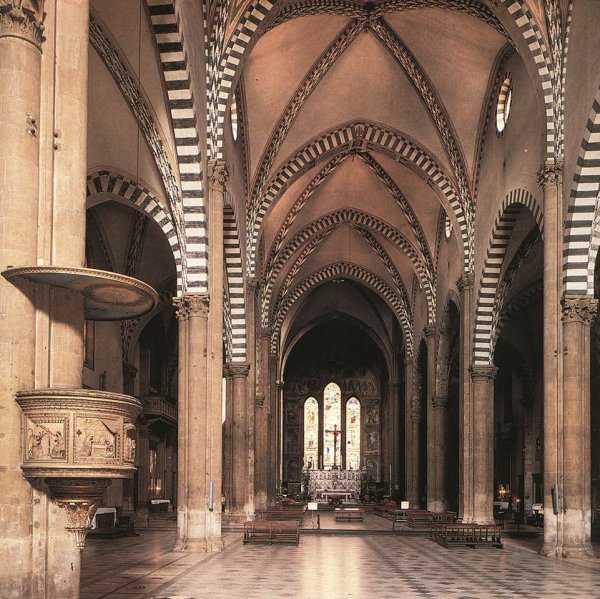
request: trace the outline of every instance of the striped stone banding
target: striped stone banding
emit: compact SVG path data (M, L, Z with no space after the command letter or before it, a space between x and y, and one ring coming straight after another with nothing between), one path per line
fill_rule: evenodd
M538 73L540 77L546 113L546 155L548 160L553 160L555 155L555 143L556 139L554 112L554 98L552 64L541 32L535 20L529 11L520 0L500 0L514 21L522 35L532 55Z
M164 77L177 155L182 191L182 198L185 232L185 243L184 292L208 293L208 252L201 149L187 56L184 50L184 41L179 26L173 0L146 0Z
M231 314L231 306L229 300L229 296L226 288L223 288L223 332L224 354L224 361L230 364L233 360L233 336Z
M600 194L600 90L599 88L591 110L577 160L571 191L567 217L565 227L565 245L563 263L563 282L566 294L594 296L594 272L599 243L597 228L598 198Z
M276 306L273 330L271 340L271 352L276 354L278 347L281 327L289 311L298 300L312 288L320 285L333 278L346 277L357 281L374 290L390 307L400 322L405 338L407 353L412 354L413 338L409 312L399 295L386 283L372 272L357 265L344 262L339 262L325 267L305 278L288 294L280 305Z
M470 245L465 217L453 182L440 165L428 152L407 136L393 130L371 123L356 121L328 131L304 147L284 163L273 176L260 203L249 207L248 222L248 258L249 272L253 274L255 267L255 247L265 215L271 204L295 179L308 170L325 157L342 152L347 152L358 146L367 150L379 151L413 168L424 177L432 188L438 191L447 211L455 213L457 219L463 244L465 269L470 263L469 249Z
M498 285L503 266L507 248L519 214L523 206L530 210L540 230L543 231L543 220L542 209L531 193L523 189L517 189L510 192L503 201L496 218L484 264L478 296L476 310L474 331L473 360L475 364L491 364L493 341L493 331L497 317L498 303Z
M146 214L159 225L171 247L176 266L177 276L177 294L181 293L183 288L182 277L182 255L174 224L171 216L165 209L159 199L151 192L137 183L119 174L112 173L107 170L101 170L88 175L86 183L87 198L105 191L130 202Z
M302 248L309 244L314 237L345 223L355 224L381 235L405 253L411 262L419 279L420 286L426 289L426 293L430 304L434 305L435 289L435 277L428 269L427 265L422 263L419 254L412 244L394 227L375 216L365 213L353 208L344 208L322 216L309 224L296 234L273 259L266 264L262 279L265 283L261 307L263 325L269 322L270 307L274 284L279 274L287 262Z
M227 206L224 211L224 252L227 281L227 291L230 307L231 345L231 356L227 362L246 362L247 348L246 325L245 298L242 258L238 229L234 211Z

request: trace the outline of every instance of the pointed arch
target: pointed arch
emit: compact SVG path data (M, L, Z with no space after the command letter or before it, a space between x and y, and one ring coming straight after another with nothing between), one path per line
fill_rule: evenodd
M275 315L271 340L271 352L276 354L281 327L287 315L295 303L312 288L320 285L331 279L338 277L347 277L363 284L371 289L385 301L397 317L404 333L407 353L412 354L413 339L412 324L407 306L405 306L401 298L381 279L377 275L366 269L357 265L344 262L339 262L324 267L305 278L291 291L287 294L280 304L274 308Z
M262 277L265 282L262 304L263 322L268 321L274 282L288 260L301 248L325 232L345 223L352 223L383 236L405 253L411 262L428 300L428 311L430 315L435 313L435 275L431 273L410 241L395 228L377 217L354 208L343 208L322 216L302 229L267 263Z
M585 132L580 148L571 189L565 233L564 248L563 282L566 294L594 296L594 271L599 243L598 229L600 225L597 221L600 191L600 166L598 159L600 152L600 87L599 87L589 115Z
M255 268L256 246L263 220L270 206L291 183L325 157L335 154L350 152L362 147L383 153L415 170L437 192L443 203L447 213L454 215L460 231L463 245L464 265L468 272L472 267L472 242L469 238L467 223L454 182L435 158L411 138L402 133L375 123L364 121L353 121L330 130L308 143L287 160L272 177L258 203L251 204L248 211L248 272L253 273Z
M132 204L159 225L171 247L176 266L177 278L177 292L181 294L183 289L182 270L182 255L176 230L175 225L170 214L166 211L161 202L151 191L123 175L107 170L101 170L90 173L87 177L86 186L86 194L88 198L100 193L106 192L114 195Z
M498 312L498 285L507 248L518 216L523 206L531 212L538 226L539 230L543 232L543 220L542 211L537 201L531 193L523 189L517 189L510 192L503 201L496 219L486 254L478 295L474 330L473 359L475 364L482 365L492 363L493 350Z

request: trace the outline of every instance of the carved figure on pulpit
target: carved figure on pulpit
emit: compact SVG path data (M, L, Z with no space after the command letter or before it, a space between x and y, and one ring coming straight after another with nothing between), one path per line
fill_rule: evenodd
M368 405L366 411L366 425L379 425L379 405Z

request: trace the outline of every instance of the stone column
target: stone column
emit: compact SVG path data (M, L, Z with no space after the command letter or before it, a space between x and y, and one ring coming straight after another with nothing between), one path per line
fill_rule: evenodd
M248 414L247 424L248 432L248 514L254 514L256 507L257 476L256 471L258 466L257 459L257 410L256 399L259 387L258 381L259 377L258 368L258 354L260 350L256 323L259 317L257 306L257 301L260 287L257 279L249 279L246 284L246 307L245 311L246 337L247 344L246 357L249 367L246 388L246 402Z
M459 368L459 512L458 517L462 522L469 523L473 521L474 502L473 495L473 413L471 383L469 368L472 352L473 316L473 297L474 277L472 272L461 276L457 283L460 294L460 324L459 341L460 345Z
M178 322L178 412L177 433L178 437L177 450L177 524L178 536L176 544L176 550L183 550L185 546L185 538L187 530L187 487L188 445L187 441L188 433L188 366L187 362L188 356L188 318L189 314L188 303L184 298L174 298L173 302ZM141 488L142 477L140 472L139 483Z
M208 287L210 299L210 311L208 315L207 355L207 410L206 415L207 437L207 475L206 484L209 508L206 513L205 545L202 550L211 551L220 551L223 547L221 535L222 460L222 397L224 304L223 299L225 262L224 253L223 223L224 205L228 172L227 164L222 159L208 162L208 249L209 253L208 268Z
M271 400L269 386L269 350L271 334L271 329L263 328L260 333L259 342L259 347L257 351L257 383L255 399L255 440L256 444L255 497L255 506L257 510L266 510L268 502L270 459L269 442L269 416L271 412Z
M420 452L421 436L421 424L422 420L421 397L414 394L411 403L411 409L410 420L412 432L411 431L412 449L412 463L411 472L412 478L411 482L412 496L410 500L411 507L422 508L420 492L420 470L422 457Z
M245 363L235 364L226 365L227 376L232 378L232 469L233 473L232 488L231 516L234 521L241 522L245 521L248 515L253 513L255 507L250 504L250 487L253 483L253 478L249 476L249 425L246 383L250 365Z
M493 505L494 445L494 380L497 373L497 368L485 365L475 365L471 367L473 412L472 428L473 450L472 458L473 468L473 508L472 521L479 524L494 524Z
M225 513L228 514L232 512L233 491L233 456L232 433L233 397L233 381L230 372L226 365L224 369L224 375L226 378L226 409L225 420L223 424L223 495L225 498Z
M538 175L538 181L543 188L544 202L543 311L543 370L544 374L543 391L544 400L543 487L545 511L544 516L544 541L541 554L560 556L559 532L562 526L562 515L555 516L552 511L552 489L555 484L562 486L563 474L561 456L563 452L562 441L562 355L562 326L560 320L560 299L562 295L563 191L562 164L545 163Z
M39 187L39 135L43 2L38 13L26 11L17 0L0 4L0 105L2 109L0 124L0 263L1 271L10 266L36 265ZM3 492L0 496L0 535L5 559L0 560L0 577L3 594L8 597L45 597L45 536L48 518L42 509L35 515L34 502L47 504L45 493L33 489L23 477L21 470L21 412L14 400L16 391L34 388L35 309L33 284L25 284L19 289L0 277L0 405L3 425L0 446Z
M414 375L413 356L406 356L404 360L405 370L404 422L405 424L405 495L410 504L411 508L416 506L416 497L419 491L414 488L413 469L413 464L415 449L413 437L412 408L413 380Z
M400 439L400 407L401 403L400 390L400 384L394 381L390 383L389 390L389 401L391 425L390 452L390 461L392 473L391 481L393 494L402 477L401 466L399 457Z
M436 454L435 450L436 432L435 421L433 409L433 398L435 387L436 361L436 348L435 325L427 325L424 330L427 346L427 367L426 380L427 392L425 396L426 405L425 408L425 413L427 429L427 449L426 453L427 467L427 509L431 511L436 511Z
M185 392L183 412L178 415L179 433L179 468L180 484L178 490L178 539L176 550L191 552L209 552L223 549L220 534L221 475L221 420L216 428L210 414L216 411L211 404L215 398L210 394L211 382L207 376L209 298L207 294L190 294L176 300L179 318L180 345L184 336L185 349L180 356L179 379L179 392ZM218 453L219 464L215 467L215 460L211 453L215 451L214 443L219 442ZM211 517L217 511L219 518L219 529L215 530ZM221 402L219 397L219 416Z
M590 374L590 328L598 307L598 300L582 296L565 296L562 301L563 309L564 376L563 383L563 458L564 486L562 492L563 527L562 532L562 557L593 556L591 545L591 473Z
M434 457L435 477L435 490L433 500L433 511L440 512L447 510L446 491L446 466L447 436L447 413L448 397L435 396L433 399L433 417L435 424Z
M276 388L275 405L271 404L271 419L270 423L271 447L275 449L271 462L275 476L273 488L270 492L274 494L276 488L281 486L283 477L283 414L284 392L285 384L283 380L276 380Z

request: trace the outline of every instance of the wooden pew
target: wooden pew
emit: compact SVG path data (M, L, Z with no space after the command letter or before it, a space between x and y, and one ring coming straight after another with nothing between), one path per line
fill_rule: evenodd
M271 509L260 512L257 515L259 519L266 520L291 521L297 521L302 524L305 514L305 508L298 509L286 508L282 509L278 508L276 509Z
M258 520L244 523L244 534L243 543L267 543L271 544L276 543L290 543L299 544L299 522L287 520L282 521L270 520Z
M497 525L467 524L465 523L438 523L432 527L430 538L439 544L447 548L454 546L466 546L474 548L478 547L487 546L502 548L503 546L501 538L501 527Z
M342 507L338 508L335 508L335 520L338 521L342 520L353 521L358 521L363 522L364 518L363 512L361 508L351 507Z

